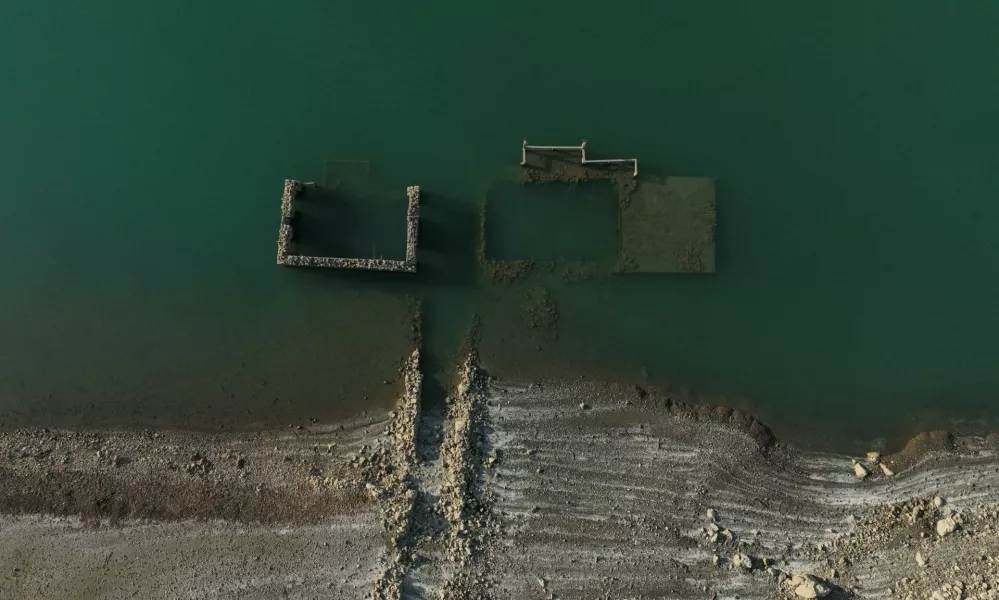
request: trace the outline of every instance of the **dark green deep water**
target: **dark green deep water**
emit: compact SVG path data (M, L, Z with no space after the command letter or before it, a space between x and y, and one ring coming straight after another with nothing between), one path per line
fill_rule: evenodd
M900 435L925 426L991 427L999 416L999 107L998 5L993 2L940 3L540 2L80 2L37 0L7 4L0 16L0 425L158 424L215 428L333 418L390 401L394 369L409 345L408 296L423 298L430 363L443 370L475 312L482 315L487 361L573 369L632 380L684 384L723 401L751 407L787 437L838 444ZM480 284L474 269L479 202L504 169L516 164L522 137L538 143L575 143L584 138L604 156L637 156L653 172L718 178L718 273L712 276L627 276L550 286L559 308L559 338L528 358L514 341L503 351L523 290ZM369 159L382 183L422 185L425 197L420 272L416 277L304 272L273 264L282 179L321 180L326 159Z

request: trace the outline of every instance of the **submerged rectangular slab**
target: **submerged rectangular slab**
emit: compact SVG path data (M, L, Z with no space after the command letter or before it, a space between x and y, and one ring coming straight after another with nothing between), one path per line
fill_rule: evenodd
M715 181L709 178L681 177L639 179L635 189L621 202L620 217L621 242L620 255L620 269L629 272L662 272L711 273L715 271L715 236L716 224Z

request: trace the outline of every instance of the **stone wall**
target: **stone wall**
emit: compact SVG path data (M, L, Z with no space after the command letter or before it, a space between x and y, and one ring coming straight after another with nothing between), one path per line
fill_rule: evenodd
M418 243L419 222L421 191L419 186L411 186L407 188L408 205L407 210L407 225L406 256L405 261L408 271L416 272L417 259L416 255Z
M294 202L300 193L302 188L302 183L296 180L285 180L281 204L281 214L282 216L277 244L277 264L286 264L286 260L293 252L290 246L294 236L293 223L295 212Z
M407 188L407 234L405 260L397 260L326 257L296 255L292 246L294 235L295 201L301 192L303 184L295 180L285 180L281 206L282 217L277 245L277 264L286 266L385 271L390 272L415 272L417 267L417 255L419 220L420 186L411 186Z
M346 258L288 255L280 264L286 266L365 270L371 270L397 272L413 272L416 268L411 268L406 261L400 260Z

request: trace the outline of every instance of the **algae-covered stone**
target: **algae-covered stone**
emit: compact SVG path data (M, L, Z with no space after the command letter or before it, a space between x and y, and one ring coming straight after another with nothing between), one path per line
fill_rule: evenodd
M629 194L621 199L620 225L621 229L621 271L653 272L711 273L715 271L715 234L716 224L715 183L713 179L688 177L646 178L642 177Z

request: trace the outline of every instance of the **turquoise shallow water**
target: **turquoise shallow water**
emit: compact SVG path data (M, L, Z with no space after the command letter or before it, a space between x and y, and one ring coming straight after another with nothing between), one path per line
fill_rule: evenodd
M999 415L997 233L999 170L995 24L999 6L983 2L951 6L928 2L819 6L796 2L744 5L730 2L648 3L359 3L302 1L289 7L263 2L143 4L113 1L94 4L41 0L0 10L0 56L5 90L0 102L0 420L4 423L151 422L209 426L333 417L390 399L388 381L407 344L406 294L423 298L429 347L444 365L474 313L499 314L522 293L477 285L474 254L480 197L519 156L519 142L579 143L608 156L635 156L658 172L718 178L718 274L702 277L646 276L604 279L558 287L559 340L544 344L550 362L617 376L681 383L757 410L784 433L842 441L894 435L954 417L989 427ZM273 265L282 179L321 180L326 159L369 159L392 184L418 183L426 190L420 274L413 280L287 271ZM510 362L497 342L494 360Z

